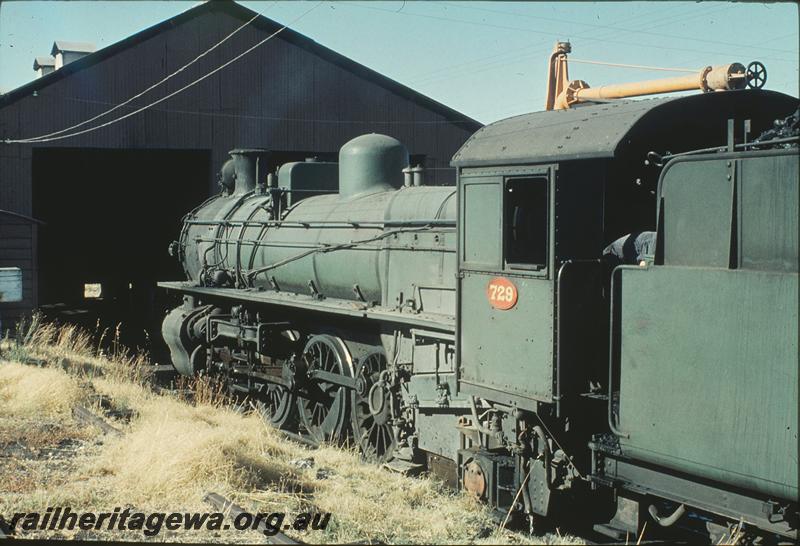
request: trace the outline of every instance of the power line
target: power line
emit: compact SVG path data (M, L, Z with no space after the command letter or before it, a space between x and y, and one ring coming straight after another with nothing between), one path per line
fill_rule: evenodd
M231 114L219 112L204 112L192 110L183 110L167 108L151 108L151 111L165 113L169 113L207 117L271 121L276 121L329 124L364 124L387 125L432 125L474 123L472 119L454 120L443 119L439 120L340 120L316 118L297 118L257 115L251 114ZM94 104L112 105L116 103L73 97L62 97L63 100ZM129 105L127 108L136 108Z
M42 139L65 133L88 124L113 112L139 98L163 84L189 67L207 55L254 21L260 14L258 13L249 20L237 28L221 40L200 54L188 63L182 66L167 76L148 87L139 93L132 96L123 102L93 117L64 129L36 137L23 140L30 141Z
M597 65L622 68L627 68L656 71L679 72L694 73L699 71L699 69L673 68L658 67L642 65L628 64L606 62L577 59L570 57L568 59L568 63L573 63Z
M25 220L34 223L42 225L46 225L46 222L43 221L34 217L30 216L20 213L4 209L0 209L0 215L5 215Z
M485 8L474 6L465 3L457 5L462 8L485 12L510 15L517 17L564 23L574 24L596 28L640 34L644 34L661 37L671 38L723 45L741 48L751 48L784 53L794 53L794 51L785 49L773 48L757 45L750 45L732 42L713 40L656 32L644 29L640 30L617 27L618 26L587 23L521 13ZM445 4L455 5L451 2L442 2Z
M492 28L496 28L504 30L512 30L544 35L553 36L551 32L538 31L530 29L522 29L518 27L514 27L456 19L434 15L414 13L405 11L399 12L394 10L342 1L336 3L349 7L354 7L379 11L407 16L427 18L449 22L454 22Z
M525 50L529 50L538 47L543 44L549 42L536 42L538 43L528 45L521 47L502 51L498 53L474 59L423 73L417 74L411 81L423 81L432 76L436 77L442 74L442 72L474 64L488 60L495 59L499 57L506 57L508 54Z
M35 143L46 142L65 139L95 131L119 122L150 108L182 92L206 79L235 62L273 38L290 26L300 20L322 4L324 1L320 1L311 8L295 19L267 37L231 59L210 72L173 92L161 98L120 117L96 126L69 134L44 138L23 139L15 140L7 139L3 142L7 144L24 143Z
M426 81L431 84L453 77L455 73L467 74L471 75L493 70L524 60L534 60L538 58L529 54L517 55L509 58L507 54L519 51L531 49L548 44L548 51L542 50L542 55L549 54L549 46L551 42L545 40L524 47L506 51L453 65L439 70L422 74L420 79L412 80L411 85L418 85ZM651 18L657 14L661 16L655 27L670 23L675 20L685 20L707 15L713 12L728 10L731 6L719 7L720 6L696 10L687 17L687 12L672 13L664 19L663 15L668 12L673 12L681 6L670 6L659 10L651 11L647 13L640 13L620 19L618 23L627 23L647 17ZM512 106L512 110L504 109L501 113L484 111L480 114L473 114L471 117L482 118L488 115L498 119L504 117L508 114L519 113L521 109L513 106L543 102L543 95L540 102L539 98L510 105L503 103L507 107ZM504 56L502 60L484 64L486 61ZM475 69L474 64L483 64L482 68Z
M545 35L558 38L564 35L564 33L549 32L517 27L465 20L426 14L412 13L407 11L399 12L382 8L347 2L340 2L337 4L347 6L386 12L398 15L425 18L465 24L487 28L496 28L504 30L509 30L533 34ZM632 47L641 47L665 50L684 51L697 53L696 49L685 48L629 42L604 38L596 38L584 35L577 35L571 32L569 36L593 41L597 41L620 44ZM729 55L728 52L705 51L705 53L724 55ZM761 56L765 59L792 62L785 59L778 59L771 57Z
M441 69L417 79L412 80L409 85L428 85L445 81L454 75L453 68L456 74L462 75L479 73L510 65L522 60L535 60L536 58L528 54L514 56L485 64L477 70L470 67L487 59L504 56L502 53ZM578 36L587 42L598 41L602 42L621 43L627 45L632 45L620 40L606 40L605 38L582 35ZM713 7L701 14L695 13L689 17L681 20L693 18L713 12L730 9L730 5L721 9L717 7ZM673 49L680 51L689 51L695 54L693 60L696 56L697 51L684 48L669 48L662 46L639 44L645 47ZM544 41L528 46L532 48L548 42ZM797 62L781 59L771 59L782 62ZM716 52L716 54L728 56L727 53ZM519 51L526 48L519 48L511 51ZM481 23L468 22L468 24L479 24ZM627 20L635 19L639 16L635 16ZM682 12L681 17L687 15ZM424 17L425 15L416 14Z
M435 70L417 74L412 77L413 82L425 80L432 76L436 76L444 72L448 72L454 69L501 57L506 57L508 54L539 47L546 44L550 44L550 41L543 41L521 47L502 51L498 53L474 59ZM639 14L620 20L626 23L647 16L651 16L656 13L661 13L678 8L680 6L669 6L669 7L646 14Z
M685 65L689 63L696 64L697 56L695 55L691 55L693 56L680 61L672 63L675 66ZM778 36L770 37L771 42L775 42L791 36L797 36L797 32L795 31L790 33ZM703 15L708 15L712 13L718 13L721 11L725 11L734 7L734 3L730 3L729 5L721 9L713 9L704 13ZM673 24L677 22L684 22L691 18L685 18L677 21L674 21L653 26L647 28L644 30L650 30L654 28L659 28L668 24ZM790 63L796 65L797 63L797 59L790 60L776 59L770 59L776 62ZM729 62L730 58L726 58L723 62Z

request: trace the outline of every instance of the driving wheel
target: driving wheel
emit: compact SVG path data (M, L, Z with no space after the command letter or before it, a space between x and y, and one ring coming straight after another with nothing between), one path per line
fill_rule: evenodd
M394 416L395 403L392 392L385 354L382 349L376 349L362 359L357 369L356 388L352 393L352 422L355 441L359 444L364 458L369 461L384 462L391 459L397 445L396 436L392 421Z
M298 398L298 407L302 423L313 440L320 443L324 442L339 443L345 440L348 432L345 425L348 417L349 395L347 388L324 379L315 378L312 372L317 371L352 377L352 360L342 340L336 337L327 335L318 335L310 338L303 352L302 361L308 379Z

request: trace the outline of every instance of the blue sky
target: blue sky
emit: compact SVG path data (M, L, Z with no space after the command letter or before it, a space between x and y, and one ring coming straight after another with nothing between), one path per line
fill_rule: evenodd
M483 122L543 108L546 62L555 40L571 40L574 59L678 68L700 68L707 65L760 60L768 67L767 88L798 96L798 9L794 3L670 2L500 2L412 1L373 2L339 1L322 3L292 28L341 53ZM8 91L34 78L33 57L47 55L55 39L93 42L100 48L190 8L195 2L171 1L100 1L96 2L8 1L0 2L0 90ZM570 66L570 76L597 86L606 83L656 78L671 74L577 63ZM317 2L246 1L241 3L281 23L290 22Z

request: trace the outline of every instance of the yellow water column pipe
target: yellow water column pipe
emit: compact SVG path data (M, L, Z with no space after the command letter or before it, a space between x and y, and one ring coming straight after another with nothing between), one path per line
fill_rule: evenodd
M714 67L708 66L698 72L681 76L619 84L613 84L592 88L584 80L568 80L567 54L572 51L569 42L557 42L549 60L546 102L545 106L546 110L569 109L572 105L584 102L601 101L683 91L698 90L705 92L741 89L747 86L749 79L762 77L762 73L750 74L751 70L738 62ZM761 63L751 63L758 66L754 70L763 70Z
M568 74L567 54L571 52L571 46L569 42L556 42L554 49L549 59L548 65L547 86L547 91L545 103L545 110L554 110L557 99L566 89L570 82Z

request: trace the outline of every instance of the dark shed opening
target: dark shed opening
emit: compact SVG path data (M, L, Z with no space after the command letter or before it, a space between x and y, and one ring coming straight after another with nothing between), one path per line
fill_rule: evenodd
M121 342L133 347L151 348L150 341L160 339L158 332L166 303L163 292L155 288L158 280L183 278L178 261L168 255L167 247L179 234L181 217L207 197L212 155L209 150L121 150L46 148L33 150L33 209L36 216L47 223L39 232L38 258L41 308L49 318L115 331L119 323Z

